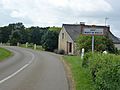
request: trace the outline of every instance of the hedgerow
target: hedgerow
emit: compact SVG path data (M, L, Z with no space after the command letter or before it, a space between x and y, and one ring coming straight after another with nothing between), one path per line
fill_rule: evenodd
M83 61L82 66L86 68L89 68L92 78L92 79L95 84L97 90L120 90L120 56L115 55L111 54L94 53L88 53L86 54L85 55Z

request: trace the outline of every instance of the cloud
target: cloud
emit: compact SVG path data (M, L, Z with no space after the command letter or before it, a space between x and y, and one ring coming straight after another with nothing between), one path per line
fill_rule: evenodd
M104 19L105 17L109 17L110 18L107 23L111 24L112 28L116 29L118 28L116 28L118 24L116 24L119 19L117 18L118 19L113 18L116 17L120 16L120 13L118 13L120 8L119 3L120 1L118 0L113 1L111 0L1 0L0 10L2 7L2 10L9 12L7 16L5 17L9 18L8 17L14 20L19 20L23 22L24 23L25 21L25 25L31 25L48 26L61 26L63 22L64 23L74 23L82 21L84 21L90 24L97 24L104 25ZM118 33L115 33L118 37L119 36ZM115 31L117 32L117 30ZM112 19L114 20L111 20Z
M99 11L108 12L112 10L111 6L106 2L103 0L72 0L50 0L46 1L40 0L9 0L2 0L3 8L11 11L11 17L16 18L28 18L35 24L53 24L59 23L60 20L58 19L63 19L63 21L64 21L68 20L66 18L72 18L72 16L76 16L82 15L82 12L87 13L94 13ZM64 18L62 18L63 16Z

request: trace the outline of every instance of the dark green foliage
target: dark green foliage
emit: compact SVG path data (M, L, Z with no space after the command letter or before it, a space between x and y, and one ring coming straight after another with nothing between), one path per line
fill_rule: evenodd
M105 54L97 53L91 54L93 53L87 53L84 58L83 65L82 63L83 67L89 68L89 69L91 73L91 75L96 86L96 89L99 90L119 90L120 88L120 56L115 55L111 54Z
M9 24L9 25L4 27L0 27L0 42L6 43L9 42L11 46L12 45L17 45L17 41L18 42L21 44L25 44L26 42L35 44L40 45L42 45L45 49L46 50L50 51L54 51L54 49L57 49L58 43L58 35L61 29L60 27L46 27L44 28L40 27L36 26L38 27L34 27L24 28L26 27L22 24L24 23L12 23L14 24Z
M10 29L6 26L4 27L0 27L0 42L5 43L7 43L9 39L10 33L11 35L11 30L8 30Z
M48 28L44 28L36 27L30 27L29 29L30 31L29 36L30 34L30 38L29 42L32 43L39 45L42 45L41 41L43 40L41 40L43 35L48 31Z
M120 55L120 50L118 50L118 55Z
M17 42L20 42L21 38L21 33L18 31L14 31L11 36L10 41L11 45L17 45Z
M54 51L54 49L57 49L58 43L58 34L60 34L56 31L47 31L47 33L45 33L42 37L42 42L41 40L42 46L43 48L48 51Z

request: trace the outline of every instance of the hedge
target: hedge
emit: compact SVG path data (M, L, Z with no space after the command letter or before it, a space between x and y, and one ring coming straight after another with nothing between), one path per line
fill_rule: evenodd
M89 68L92 78L93 81L95 85L97 90L120 90L120 56L115 55L111 54L110 54L94 53L94 54L90 52L90 53L85 54L82 65L85 68Z

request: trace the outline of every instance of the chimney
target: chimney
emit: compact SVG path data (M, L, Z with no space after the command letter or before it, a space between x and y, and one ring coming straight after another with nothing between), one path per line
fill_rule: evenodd
M80 22L80 25L85 25L85 22Z

